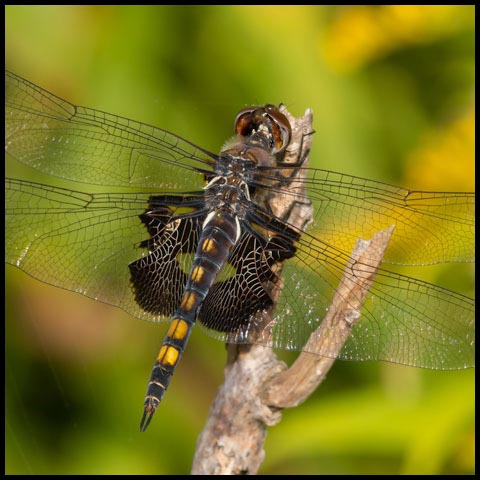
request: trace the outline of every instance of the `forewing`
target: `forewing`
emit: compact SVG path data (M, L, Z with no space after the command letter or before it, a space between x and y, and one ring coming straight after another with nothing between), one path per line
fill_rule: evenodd
M288 205L300 200L311 201L313 206L313 223L307 228L308 233L320 241L339 249L347 255L351 252L358 238L370 239L377 231L396 226L383 262L404 265L426 265L449 262L473 262L475 257L474 237L475 231L475 193L433 192L413 191L366 179L318 169L297 169L295 178L307 177L303 180L289 179L273 188L270 194L277 196L277 202L283 202ZM266 169L257 178L257 182L265 184L277 177L278 169ZM283 175L287 171L296 171L290 167L283 170ZM304 186L307 193L298 194Z
M152 126L92 109L74 105L50 93L13 73L6 71L5 82L6 152L15 159L31 167L51 175L84 183L125 187L156 188L186 191L197 190L203 187L203 171L210 171L216 156L169 132Z

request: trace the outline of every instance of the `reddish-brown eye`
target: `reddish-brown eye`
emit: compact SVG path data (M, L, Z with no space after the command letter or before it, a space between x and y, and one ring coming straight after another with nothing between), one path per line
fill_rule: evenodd
M235 119L234 128L236 134L244 136L248 135L255 126L253 124L254 114L258 107L253 106L251 107L247 107L241 110L237 115Z
M288 146L291 135L291 128L288 119L274 105L268 104L261 107L248 107L241 110L236 117L235 122L235 132L237 135L246 136L250 135L254 130L258 130L260 126L266 127L270 133L272 138L272 143L271 147L274 154L282 151Z
M290 141L291 135L291 128L290 123L285 115L280 112L276 106L270 105L266 105L265 109L272 120L272 132L274 136L276 147L275 153L282 151L287 147Z

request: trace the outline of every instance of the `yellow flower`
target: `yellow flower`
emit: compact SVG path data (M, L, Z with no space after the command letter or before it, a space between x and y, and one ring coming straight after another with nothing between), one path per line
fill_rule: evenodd
M359 68L365 64L404 46L413 44L428 43L449 35L453 32L463 28L474 20L474 6L444 5L402 5L368 6L357 6L339 8L339 15L323 35L321 46L325 60L332 69L341 72L348 72Z
M443 190L458 191L474 191L474 160L475 138L475 117L473 108L463 116L450 125L446 130L431 132L425 135L418 148L412 153L407 161L408 169L407 177L404 183L410 187L418 186L424 190L439 191Z

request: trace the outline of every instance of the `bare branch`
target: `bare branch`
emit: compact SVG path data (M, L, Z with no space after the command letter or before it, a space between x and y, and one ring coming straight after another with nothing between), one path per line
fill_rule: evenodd
M267 426L273 426L281 420L281 409L298 405L315 390L331 367L347 339L353 326L360 316L360 311L389 241L393 227L377 233L371 241L358 240L354 249L327 314L318 329L311 334L305 349L318 352L328 352L328 356L301 353L290 369L277 359L272 349L254 343L269 344L270 328L274 307L268 312L259 315L258 324L252 331L252 345L228 345L228 357L225 372L225 382L220 388L212 407L205 427L198 439L191 474L256 474L264 459L265 453L263 449ZM311 205L305 197L303 176L306 170L294 171L294 167L299 161L306 168L311 144L312 116L309 109L302 118L295 118L283 109L292 125L292 142L284 161L293 168L284 170L293 181L289 190L289 200L293 198L292 192L298 194L292 203L285 205L285 199L281 194L276 198L269 198L270 206L276 215L302 231L311 219ZM281 281L271 291L271 297L276 301L281 293ZM282 271L279 265L278 275Z
M267 391L265 401L268 405L283 408L296 406L305 400L318 386L322 382L348 338L352 328L359 318L361 309L378 267L382 260L393 231L393 226L388 229L377 232L370 241L358 240L326 316L317 330L313 332L305 346L305 351L328 351L331 357L322 356L305 352L301 353L293 365L287 370L273 379L266 387Z
M227 365L225 382L220 389L211 409L206 425L197 442L197 448L191 474L256 474L265 456L263 448L267 426L275 425L281 418L280 408L295 406L302 402L317 388L336 359L302 352L290 369L286 369L285 364L279 361L271 349L257 345L250 346L229 345L230 355L238 348L234 362ZM362 306L393 231L393 227L376 234L371 241L358 240L328 312L320 327L312 333L306 345L317 351L324 349L332 353L332 343L337 347L337 356L347 339L354 324L359 319ZM368 264L363 260L368 258Z

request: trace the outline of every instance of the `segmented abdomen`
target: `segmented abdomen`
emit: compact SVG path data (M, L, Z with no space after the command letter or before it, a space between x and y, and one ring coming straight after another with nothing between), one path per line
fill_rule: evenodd
M171 377L185 348L187 342L196 319L198 309L207 295L209 290L239 237L239 225L235 216L227 210L219 210L207 216L199 242L181 301L173 316L172 322L155 361L147 390L144 406L144 413L141 424L141 431L146 429L168 386Z

